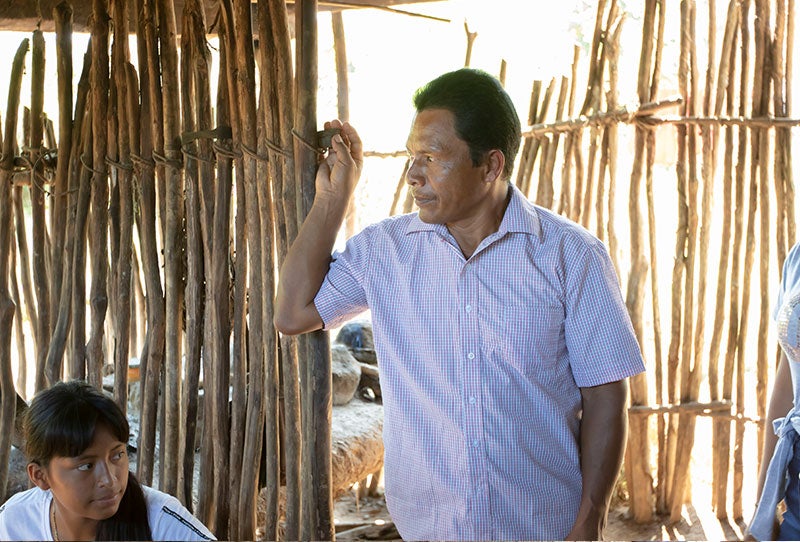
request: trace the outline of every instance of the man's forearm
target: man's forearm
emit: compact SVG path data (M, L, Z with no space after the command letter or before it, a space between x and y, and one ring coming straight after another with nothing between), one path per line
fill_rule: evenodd
M289 250L281 268L275 303L275 325L282 332L289 334L297 334L315 330L322 326L322 322L312 304L328 270L331 252L338 232L343 222L348 201L315 200L315 201L294 242Z
M580 445L582 480L583 485L581 501L575 524L566 539L597 540L601 538L607 515L608 507L624 455L627 432L627 379L589 388L581 388L583 403L583 415L581 424Z

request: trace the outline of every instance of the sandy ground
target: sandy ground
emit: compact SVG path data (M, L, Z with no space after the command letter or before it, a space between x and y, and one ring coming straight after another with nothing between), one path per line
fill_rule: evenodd
M717 519L710 507L710 503L700 503L685 506L681 521L674 525L669 525L666 518L657 518L648 524L638 524L628 518L628 510L626 506L620 506L610 511L604 540L742 540L746 523ZM356 499L353 493L348 493L336 501L334 511L336 524L341 528L348 528L358 524L374 523L378 525L391 521L382 497ZM352 541L358 538L347 538Z

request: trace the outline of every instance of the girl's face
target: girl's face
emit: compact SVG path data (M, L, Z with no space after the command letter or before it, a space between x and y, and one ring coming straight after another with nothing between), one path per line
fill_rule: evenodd
M129 468L129 461L126 450L126 443L120 441L104 424L98 423L91 444L83 453L75 457L53 457L45 468L31 463L28 467L29 475L34 483L43 490L50 489L53 495L57 527L62 538L70 532L74 537L87 530L96 531L97 522L115 515L127 485Z

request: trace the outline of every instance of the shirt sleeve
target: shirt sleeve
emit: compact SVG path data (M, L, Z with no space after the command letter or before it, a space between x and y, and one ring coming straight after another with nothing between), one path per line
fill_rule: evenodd
M216 540L213 534L198 520L174 497L169 497L162 505L156 517L155 523L151 527L152 540L176 540L195 541Z
M778 314L782 305L786 292L791 289L793 285L797 283L800 270L800 243L793 246L786 258L783 265L783 269L777 297L773 309L773 319L777 319Z
M368 307L364 283L369 263L372 244L373 227L369 227L348 240L343 251L334 253L328 272L315 298L314 303L326 329L338 327L367 309Z
M590 387L616 381L643 372L645 368L640 349L620 289L617 276L605 247L598 240L586 245L577 247L569 258L565 278L565 339L575 383L580 387Z

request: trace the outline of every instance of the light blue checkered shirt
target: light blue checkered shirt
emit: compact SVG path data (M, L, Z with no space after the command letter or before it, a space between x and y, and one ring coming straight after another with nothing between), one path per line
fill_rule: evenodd
M562 539L570 530L578 510L582 490L578 444L581 408L580 388L612 382L644 371L643 362L608 254L601 242L578 226L527 201L515 187L499 230L485 239L468 261L445 226L422 223L415 214L391 218L370 226L349 240L343 252L337 253L314 303L327 328L335 327L370 308L384 403L385 482L387 505L402 538L420 540L507 539Z

